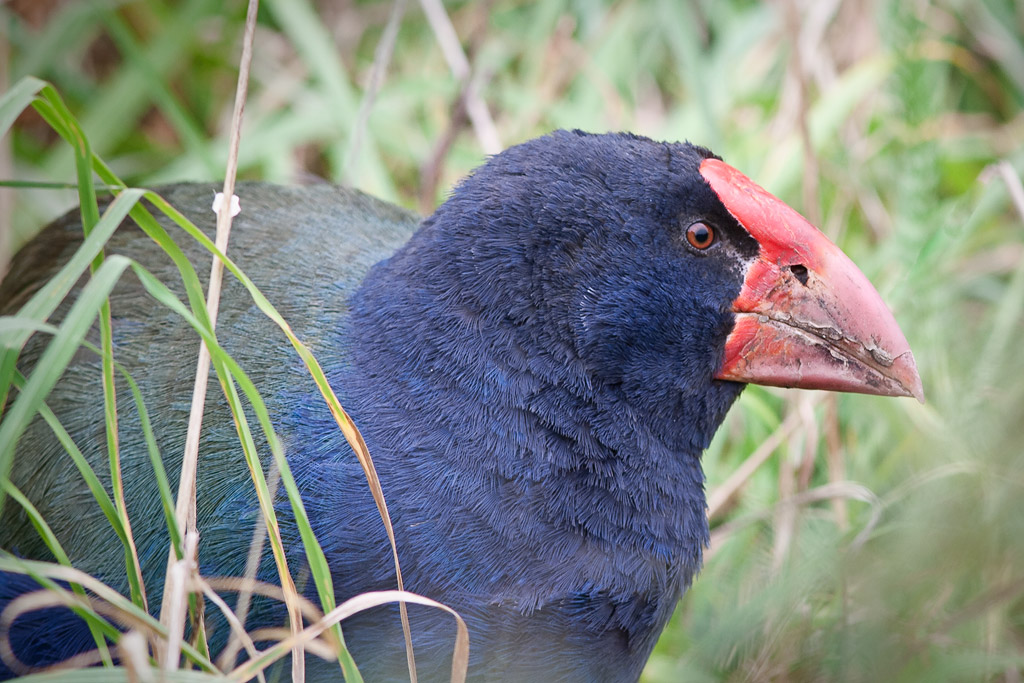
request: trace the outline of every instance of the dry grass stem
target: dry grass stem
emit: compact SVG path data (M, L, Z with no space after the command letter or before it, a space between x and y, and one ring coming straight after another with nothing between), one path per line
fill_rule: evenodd
M1021 219L1024 220L1024 187L1020 178L1011 164L1004 160L999 162L995 166L995 171L1000 177L1006 185L1013 204Z
M720 525L712 531L709 549L704 553L707 561L728 537L742 528L776 515L780 508L798 508L819 502L840 500L858 500L871 505L871 514L864 526L851 543L851 548L861 547L880 520L884 505L870 489L856 482L838 481L810 489L780 500L772 507Z
M286 602L286 594L280 586L262 581L237 577L203 577L203 582L214 590L221 592L230 591L241 593L246 592L274 599L282 602ZM296 600L296 604L302 616L309 621L315 621L322 618L323 614L315 604L300 594Z
M246 581L254 581L261 561L263 550L267 536L266 519L261 515L257 517L243 576ZM224 650L218 659L218 666L223 670L229 668L234 662L242 643L236 632L232 629L232 634ZM243 588L239 593L236 603L236 610L237 618L244 628L251 602L252 592L249 588ZM278 486L280 482L280 472L275 462L270 464L267 486L270 493L271 500L275 500Z
M797 494L796 473L793 455L784 453L779 459L778 488L780 504L775 507L773 518L772 568L776 573L782 568L794 538L798 514L797 506L787 503ZM795 432L802 437L790 442L789 450L800 453L802 444L806 442L806 434L799 429ZM791 409L797 414L801 411Z
M843 458L843 445L840 429L838 406L838 398L830 393L823 398L825 408L824 427L826 463L829 481L833 483L846 479L845 465ZM833 511L837 526L841 530L845 531L849 526L848 511L845 498L838 497L833 499L832 504Z
M384 79L394 50L399 28L406 8L407 0L394 0L385 29L376 47L373 64L370 71L370 75L363 94L354 128L350 135L351 140L343 169L343 176L348 182L352 182L354 169L357 163L362 139L366 133L370 113Z
M714 520L723 515L734 503L736 497L741 489L760 467L783 442L788 438L799 422L797 415L791 411L776 430L763 441L760 445L729 477L726 481L711 491L708 497L708 518Z
M9 602L0 614L0 658L6 667L18 675L40 672L75 669L102 663L102 654L96 649L86 651L47 667L39 669L32 669L18 659L12 649L10 642L10 627L21 615L38 610L56 607L83 607L114 621L129 630L137 630L153 636L152 629L130 612L121 609L104 599L115 595L112 590L81 571L65 567L59 567L50 573L52 578L79 583L100 594L99 598L86 598L59 587L55 589L46 588L20 595Z
M454 77L463 84L471 83L473 78L469 61L461 45L451 21L440 0L421 0L421 5ZM465 109L483 151L487 154L496 154L502 150L502 146L497 128L486 104L481 97L477 86L472 86L466 89Z
M820 402L820 395L807 392L797 394L796 404L801 416L801 430L803 434L803 443L798 455L797 491L802 491L808 489L815 467L818 445L820 441L820 430L815 414L815 406Z
M184 540L184 557L173 564L168 574L165 586L165 603L168 607L168 620L166 625L168 634L162 666L164 671L172 671L178 669L181 653L181 648L188 607L188 580L194 566L198 547L198 533L194 531L187 531Z
M253 641L245 629L243 620L235 614L223 599L214 591L210 585L197 575L192 577L192 589L200 592L220 610L228 623L231 630L231 637L233 642L237 642L244 647L250 659L256 658L258 653ZM229 667L224 665L225 659L230 667L233 663L233 657L227 658L222 656L218 663L219 668L224 669ZM256 675L260 683L266 683L262 670ZM251 597L251 591L247 590L245 594Z
M264 669L286 650L303 645L310 642L341 621L362 611L390 603L411 603L425 605L446 611L454 617L457 625L451 677L452 683L464 683L468 665L469 642L467 628L462 618L455 610L428 598L404 591L391 590L363 593L347 600L327 614L301 631L277 643L263 653L270 654L274 659L244 663L229 674L230 679L237 681L246 681L255 675L256 671Z
M196 485L199 444L211 359L205 343L201 340L175 511L176 524L185 534L196 533ZM259 0L249 0L234 106L231 122L229 149L223 192L224 197L217 215L216 245L222 253L226 253L232 220L231 207L237 167L241 125L252 57L252 46ZM219 259L214 258L211 267L207 297L207 305L211 326L215 326L218 313L223 266ZM168 611L175 608L169 602L169 592L165 591L161 612L161 622L170 627L172 617ZM173 546L169 549L167 585L170 585L172 568L177 560ZM175 650L169 647L167 651L170 656ZM179 637L172 633L171 641ZM185 628L183 619L179 628Z
M821 166L816 155L810 133L809 121L810 101L810 85L804 55L805 34L810 35L801 19L802 12L798 0L790 0L787 4L787 20L789 33L796 38L791 45L792 52L788 67L791 77L796 84L797 104L797 124L803 150L804 166L802 177L802 185L803 211L812 224L821 226L821 213L818 201L818 180Z
M148 660L148 650L145 637L137 631L130 631L121 636L118 645L118 649L121 665L125 668L127 677L130 683L151 683L156 680Z

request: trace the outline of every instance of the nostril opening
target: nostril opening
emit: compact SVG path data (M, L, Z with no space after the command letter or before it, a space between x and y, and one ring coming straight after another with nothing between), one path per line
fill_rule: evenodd
M808 270L803 264L796 264L788 267L789 269L795 277L799 280L802 285L806 286L808 281Z

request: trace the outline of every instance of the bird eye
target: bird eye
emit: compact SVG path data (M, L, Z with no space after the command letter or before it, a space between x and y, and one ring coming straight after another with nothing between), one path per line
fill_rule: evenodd
M692 247L699 250L703 250L708 248L715 242L715 235L714 231L710 226L703 222L695 222L688 227L686 231L686 236L687 240Z

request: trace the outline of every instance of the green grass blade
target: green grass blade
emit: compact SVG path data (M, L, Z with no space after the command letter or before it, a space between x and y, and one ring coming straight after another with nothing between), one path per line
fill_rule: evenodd
M94 226L92 231L79 248L54 277L49 280L19 311L19 315L42 321L49 317L83 274L130 211L144 194L143 190L130 189L119 194L108 207L102 218ZM0 344L8 348L19 348L32 333L29 329L20 334L12 336L0 335Z
M179 558L183 556L183 539L174 516L174 502L168 478L145 404L140 390L137 383L124 367L118 364L118 368L128 384L133 396L150 459L158 487L162 507L172 543Z
M109 302L105 300L101 304L99 314L102 354L102 371L106 436L114 499L123 531L126 567L133 598L141 608L146 606L144 585L124 498L117 432L116 390L114 383L112 325ZM36 107L73 148L78 185L82 226L86 239L100 220L97 200L93 179L93 156L89 142L77 121L52 86L46 84L41 91L42 101ZM0 389L12 363L6 357L0 364ZM101 250L93 259L90 269L94 274L101 266L103 259Z
M104 299L99 312L99 325L101 337L102 377L105 429L114 501L121 522L126 569L133 599L144 610L147 604L143 579L124 497L122 472L120 462L116 400L116 390L114 378L112 321L109 301ZM42 91L42 96L62 120L70 135L66 140L73 147L78 185L82 226L86 239L100 219L93 177L93 157L89 141L76 120L52 86L45 86ZM94 275L103 264L102 251L93 258L90 270Z
M35 101L37 95L47 84L43 81L29 75L20 80L9 90L0 97L0 137L4 137L19 115Z
M112 529L123 542L124 538L124 531L116 509L95 472L85 456L50 408L44 402L39 405L38 411L72 460L97 503L111 525ZM19 373L14 383L19 389L23 389L26 379Z
M0 479L8 479L13 459L15 445L46 397L63 373L113 287L130 263L129 259L119 256L109 257L85 287L78 299L71 308L58 333L42 355L24 389L13 403L0 426ZM0 511L3 507L4 495L0 491Z
M18 316L45 322L101 251L114 231L143 194L141 190L127 190L115 199L80 247L55 276L51 279L23 305ZM0 399L7 394L17 357L18 351L32 333L31 327L6 333L0 331L0 344L3 348L0 360Z
M233 382L237 382L246 396L262 428L288 494L321 601L325 605L334 606L333 584L323 551L314 535L297 486L263 400L255 386L242 369L219 345L214 335L200 323L165 285L139 265L133 264L133 271L150 294L160 303L181 315L204 339L234 416L248 466L255 484L261 508L266 519L270 539L282 581L291 581L283 546L280 539L279 527L267 484L246 417ZM347 680L360 681L361 677L347 650L342 649L342 664ZM237 269L232 262L229 267Z

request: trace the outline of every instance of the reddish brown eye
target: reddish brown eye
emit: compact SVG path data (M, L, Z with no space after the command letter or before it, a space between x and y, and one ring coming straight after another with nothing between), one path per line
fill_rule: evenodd
M688 227L686 233L687 240L691 246L697 249L702 250L706 249L714 243L715 239L715 235L713 229L705 223L701 222L695 222Z

